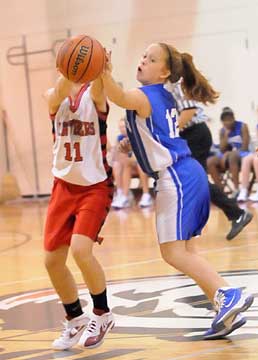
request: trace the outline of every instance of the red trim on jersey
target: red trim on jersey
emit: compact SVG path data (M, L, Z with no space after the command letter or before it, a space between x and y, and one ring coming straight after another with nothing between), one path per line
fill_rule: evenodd
M52 131L53 141L55 144L56 139L55 128L54 124L55 120L55 117L57 112L55 113L49 113L50 119L52 126Z
M101 144L102 145L106 145L107 141L107 135L105 134L106 135L102 135L100 136Z
M49 114L50 118L52 121L55 120L55 115L56 117L57 112L53 113L51 114L50 112Z
M96 111L100 120L105 121L107 120L107 115L108 117L110 107L109 106L108 102L106 102L107 109L106 112L102 112L99 110L98 109L94 103Z
M89 85L90 84L84 84L79 91L75 98L74 103L71 96L69 96L70 105L70 109L74 114L78 108L80 104L81 99L84 93L87 89Z
M104 164L105 171L108 172L108 171L110 168L110 167L106 161ZM108 174L107 173L107 175L108 175Z

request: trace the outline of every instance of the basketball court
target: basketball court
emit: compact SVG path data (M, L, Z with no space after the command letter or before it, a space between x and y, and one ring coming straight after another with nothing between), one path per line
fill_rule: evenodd
M175 46L179 51L192 53L197 66L221 94L217 104L205 108L214 142L218 142L221 110L224 106L232 107L238 118L248 124L254 152L257 128L258 104L257 91L258 75L257 68L258 0L225 0L218 2L203 0L163 0L158 3L153 0L95 1L76 0L56 1L43 0L22 2L15 0L2 3L0 29L0 218L0 360L48 360L52 359L95 360L258 360L258 203L247 202L239 206L250 211L255 217L233 241L225 240L231 225L220 210L212 206L209 220L199 241L201 252L232 286L241 287L254 295L254 303L245 314L248 322L225 339L205 342L201 337L210 326L214 316L209 302L193 281L169 266L161 259L156 234L154 209L140 209L135 203L132 208L118 211L111 210L100 235L104 237L104 243L95 246L95 254L104 268L108 285L109 304L115 317L116 325L99 348L81 351L77 346L68 351L53 351L51 345L63 329L64 311L50 281L44 265L43 236L49 197L52 186L52 125L43 95L57 80L56 60L59 49L68 37L86 33L96 39L107 49L112 51L115 78L123 88L138 86L135 76L140 58L149 44L163 42ZM110 103L107 135L111 146L116 142L119 122L125 111ZM73 259L69 257L68 264L76 279L83 308L90 313L92 306L91 298ZM65 70L76 73L78 64L88 54L85 48L75 60L75 67L68 68L73 51L66 60ZM256 183L252 191L258 190Z
M50 359L79 359L104 360L108 359L137 360L151 359L155 360L212 359L257 359L258 343L258 304L257 207L249 204L249 209L254 215L253 220L238 237L231 241L224 240L229 228L229 224L222 213L213 207L210 219L200 240L200 250L205 256L226 278L231 284L246 288L255 295L254 305L246 312L247 324L235 332L225 340L209 341L202 341L202 333L210 326L213 315L210 311L210 305L198 287L188 278L178 273L162 261L155 237L155 222L153 209L140 210L135 206L129 210L111 211L103 230L104 242L101 246L96 245L96 253L105 269L108 285L109 300L116 319L116 326L99 348L85 351L75 348L69 351L57 352L51 350L51 342L59 336L62 325L60 321L64 315L63 310L52 288L43 264L42 237L48 199L37 201L24 200L2 205L0 209L1 229L0 236L1 240L0 311L1 327L0 344L0 360L13 359L45 360ZM82 280L74 263L70 258L69 264L80 287L80 295L83 306L90 310L91 304L87 289L82 284Z

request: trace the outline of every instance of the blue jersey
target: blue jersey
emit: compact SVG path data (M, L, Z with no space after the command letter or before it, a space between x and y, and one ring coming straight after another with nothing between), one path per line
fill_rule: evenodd
M179 136L177 120L177 114L175 101L171 93L165 89L163 84L155 84L141 87L140 89L148 97L152 110L150 117L143 119L138 116L135 111L127 110L127 120L126 124L128 136L133 150L138 161L143 171L152 177L157 178L157 173L167 168L181 159L191 155L191 153L186 141Z
M194 236L199 235L209 216L209 193L207 176L202 167L195 159L191 158L191 153L186 141L179 137L179 133L177 123L177 115L174 97L170 92L166 90L163 84L156 84L141 87L140 89L147 97L150 103L152 111L150 116L145 119L139 118L135 111L127 111L127 121L126 126L129 139L134 153L143 171L156 179L156 189L157 193L156 202L156 220L159 242L164 243L169 241L182 240L187 240Z
M242 144L242 130L244 123L240 121L235 121L234 126L234 127L230 132L228 136L228 145L229 143L232 147L232 149L238 150L241 148ZM225 130L223 127L221 130L222 135L225 131Z

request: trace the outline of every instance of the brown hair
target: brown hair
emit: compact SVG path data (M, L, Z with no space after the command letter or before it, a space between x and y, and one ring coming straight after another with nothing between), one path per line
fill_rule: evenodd
M183 78L182 84L182 88L187 98L194 100L199 101L205 104L210 103L214 104L219 96L219 93L215 91L208 81L194 65L192 56L187 53L181 53L175 48L170 45L163 43L158 44L166 51L167 55L166 61L168 69L172 71L168 79L173 83L177 82L181 78Z

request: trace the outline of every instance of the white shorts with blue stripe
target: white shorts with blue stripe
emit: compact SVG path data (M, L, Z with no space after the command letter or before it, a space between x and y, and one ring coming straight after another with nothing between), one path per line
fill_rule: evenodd
M210 201L207 176L200 164L195 160L190 157L181 160L166 170L159 173L159 178L157 182L156 211L156 224L159 244L179 240L188 240L194 236L200 235L202 230L208 219L209 215L209 209Z

